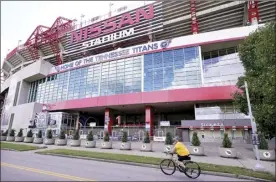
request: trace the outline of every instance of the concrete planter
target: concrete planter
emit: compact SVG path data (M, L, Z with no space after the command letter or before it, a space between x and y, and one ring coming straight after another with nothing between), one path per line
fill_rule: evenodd
M1 136L1 141L6 141L7 137L8 136Z
M275 161L275 150L260 150L259 148L259 152L258 154L260 158L260 160L267 161ZM255 157L257 158L256 150L254 148Z
M189 151L191 155L202 156L204 155L204 147L200 146L189 146Z
M80 146L81 142L81 140L71 140L70 145L72 147L76 147Z
M43 142L43 138L34 138L34 139L33 143L36 144L42 144Z
M164 149L165 154L166 152L170 152L172 150L173 146L171 145L166 145L165 144Z
M56 145L61 146L67 145L67 139L56 139L55 143L56 141Z
M228 158L237 158L237 152L235 148L224 148L220 147L219 149L219 153L221 157Z
M85 147L88 148L95 148L96 146L96 141L86 141Z
M120 150L131 150L131 142L122 142L120 148Z
M15 139L15 137L11 136L7 136L6 141L13 142Z
M25 137L24 139L24 143L33 143L34 138L32 137Z
M24 137L15 137L15 142L23 142L24 141Z
M143 143L141 147L141 151L148 152L152 152L152 143Z
M101 148L104 149L112 149L112 142L111 141L107 142L103 141L101 144Z
M50 138L46 138L44 141L44 144L47 145L53 145L55 143L55 139L54 138L48 139Z

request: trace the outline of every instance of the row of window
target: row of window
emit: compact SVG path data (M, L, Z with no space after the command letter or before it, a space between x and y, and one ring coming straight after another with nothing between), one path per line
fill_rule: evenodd
M73 70L57 74L31 83L28 100L28 102L50 103L59 101L117 94L130 93L178 88L185 88L198 87L203 84L210 85L221 84L225 82L236 82L238 77L243 74L244 71L237 53L235 53L214 58L202 60L202 67L198 47L191 47L155 53L109 62L99 64ZM203 70L201 72L201 66Z

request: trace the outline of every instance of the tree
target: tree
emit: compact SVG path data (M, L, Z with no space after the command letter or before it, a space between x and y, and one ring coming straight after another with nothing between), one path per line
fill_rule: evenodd
M128 142L127 132L125 130L123 133L122 142L124 143Z
M59 139L65 139L66 138L65 131L63 130L61 130L59 137Z
M17 135L17 137L22 137L23 135L23 129L20 129L20 130Z
M274 23L267 24L263 27L259 28L254 32L249 35L245 40L238 48L239 56L241 60L245 70L245 75L239 78L236 85L241 90L234 93L234 103L241 112L248 115L248 109L246 97L245 90L242 86L244 85L244 81L246 80L248 84L248 88L250 97L250 101L252 106L252 113L254 117L257 124L258 129L266 138L270 139L275 137L276 119L276 112L275 107L276 95L275 91L276 81L275 83L276 70L275 49L276 51L275 34L276 30L275 29L276 25L274 21Z
M77 130L79 129L75 130L75 132L73 136L73 140L79 140L80 136L79 134L79 130Z
M49 130L47 130L46 136L48 139L52 139L53 138L52 131L50 128Z
M222 144L223 149L224 148L231 148L232 147L232 143L229 138L227 133L225 133L224 136Z
M42 138L42 132L43 131L39 130L37 136L37 138Z
M192 145L195 146L200 146L201 143L198 137L197 132L193 132L192 141Z
M269 146L268 148L268 144L266 140L262 134L259 134L259 140L260 142L258 148L262 150L268 150Z
M144 141L144 143L150 143L149 133L150 132L146 131Z
M166 133L165 145L172 145L173 143L173 141L172 134L169 132Z
M110 134L106 131L104 135L104 139L103 137L104 141L105 142L109 142L110 138L109 135Z
M6 132L1 132L1 136L7 136L8 132L8 130L4 131Z
M32 129L31 131L30 129L27 133L27 137L31 137L29 138L33 137Z
M13 129L11 129L9 133L10 138L11 137L14 137L15 135L15 130Z
M91 130L88 134L86 139L88 140L86 141L93 141L94 140L92 131Z

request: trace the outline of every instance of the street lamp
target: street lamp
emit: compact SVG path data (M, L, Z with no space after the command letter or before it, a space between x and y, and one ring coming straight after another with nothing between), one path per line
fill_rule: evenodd
M82 14L81 13L80 25L80 29L82 26L82 18L86 15Z
M19 45L22 40L18 40L18 47Z
M245 80L244 84L245 85L241 87L244 88L245 88L247 100L248 106L249 115L252 128L252 137L253 135L258 136L257 133L257 129L255 120L253 120L253 116L252 113L250 100L249 95L247 82ZM255 166L255 170L263 171L264 167L260 164L260 159L258 145L253 143L253 144L255 148L255 154L257 158L257 162Z

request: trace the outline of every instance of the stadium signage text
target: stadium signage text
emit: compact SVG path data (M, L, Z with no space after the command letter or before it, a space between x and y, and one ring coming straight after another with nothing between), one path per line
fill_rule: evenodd
M166 48L169 47L170 41L171 40L164 40L166 41L162 41L150 43L146 44L122 49L118 49L114 51L109 52L91 56L77 60L67 63L57 66L53 67L50 73L50 74L54 74L60 72L66 71L70 69L73 69L78 67L82 67L107 61L115 60L116 59L120 59L133 56L150 51L153 51Z
M141 19L149 20L154 18L154 8L153 4L151 4L146 8L147 7L137 9L134 16L132 17L130 13L130 12L125 13L120 16L110 18L104 21L97 23L91 25L71 32L71 43L75 43L81 41L102 36L119 30L129 25L134 25L140 23Z
M94 39L91 40L83 43L83 47L87 48L92 46L99 45L106 42L113 41L126 37L130 36L134 34L134 28L130 28L130 29L123 30L118 32L107 35Z

